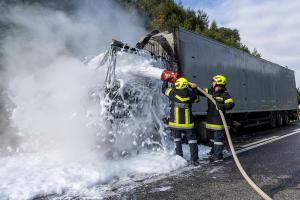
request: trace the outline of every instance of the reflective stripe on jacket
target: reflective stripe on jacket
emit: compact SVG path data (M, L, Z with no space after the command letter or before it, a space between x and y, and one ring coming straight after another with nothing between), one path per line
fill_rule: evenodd
M223 104L224 105L224 109L222 110L225 116L226 112L226 110L229 110L233 108L234 106L234 102L230 95L226 89L225 86L218 91L216 92L213 88L207 89L209 88L203 88L204 91L212 96L219 104ZM206 127L207 129L216 130L223 130L224 128L222 121L222 120L216 107L208 98L207 103L208 106L207 113ZM202 96L205 96L201 94L199 94Z

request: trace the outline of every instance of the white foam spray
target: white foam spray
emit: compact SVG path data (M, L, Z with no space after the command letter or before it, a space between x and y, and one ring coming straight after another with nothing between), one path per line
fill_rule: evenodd
M107 67L96 69L104 53L83 64L81 57L88 55L94 55L108 47L111 38L119 38L130 42L137 41L144 31L134 17L113 4L106 1L97 6L83 4L73 15L36 5L30 6L13 7L1 14L1 18L13 25L3 42L1 52L3 56L2 64L5 68L2 75L11 104L7 107L11 114L9 131L3 129L4 134L0 134L0 199L30 199L51 194L64 195L81 195L91 197L101 197L102 188L109 187L111 183L120 180L128 180L134 177L143 177L153 174L166 173L186 165L186 161L172 154L173 147L168 134L164 129L161 119L167 112L168 102L161 92L161 82L155 78L160 70L152 67L160 64L149 57L119 53L117 59L117 80L119 84L115 94L116 99L109 99L105 92L104 84ZM115 117L109 109L112 105L120 117ZM140 77L146 70L149 74L148 78ZM117 23L112 26L112 21Z

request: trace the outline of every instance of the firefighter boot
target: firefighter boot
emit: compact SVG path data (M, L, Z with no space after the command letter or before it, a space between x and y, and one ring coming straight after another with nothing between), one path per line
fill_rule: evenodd
M221 131L215 131L214 134L214 145L213 149L214 149L213 155L210 160L212 162L220 161L223 160L223 156L224 140L224 132L223 130Z
M186 134L187 137L190 150L191 160L193 162L196 164L197 164L196 161L197 163L199 158L198 155L198 148L196 135L193 130L188 130L187 129Z

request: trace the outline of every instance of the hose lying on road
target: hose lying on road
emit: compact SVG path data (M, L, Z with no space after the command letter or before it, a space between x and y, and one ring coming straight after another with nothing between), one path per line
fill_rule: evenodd
M268 200L273 200L264 192L252 181L243 168L240 163L235 151L229 132L226 120L225 119L223 112L220 110L219 109L219 113L221 117L223 124L225 128L225 131L229 145L232 155L237 166L240 172L244 178L248 183L263 199ZM212 96L208 94L203 90L201 88L197 87L198 90L203 94L211 101L216 105L216 101L212 98Z

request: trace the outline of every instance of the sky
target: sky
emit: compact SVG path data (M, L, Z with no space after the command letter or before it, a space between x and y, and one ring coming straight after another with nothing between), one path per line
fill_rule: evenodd
M255 47L261 54L263 58L289 68L295 70L296 82L297 87L300 87L300 5L300 1L294 0L228 0L177 0L177 2L181 2L183 6L193 9L200 9L205 11L209 16L210 22L215 20L219 26L223 26L238 29L243 43L247 45L252 52Z

